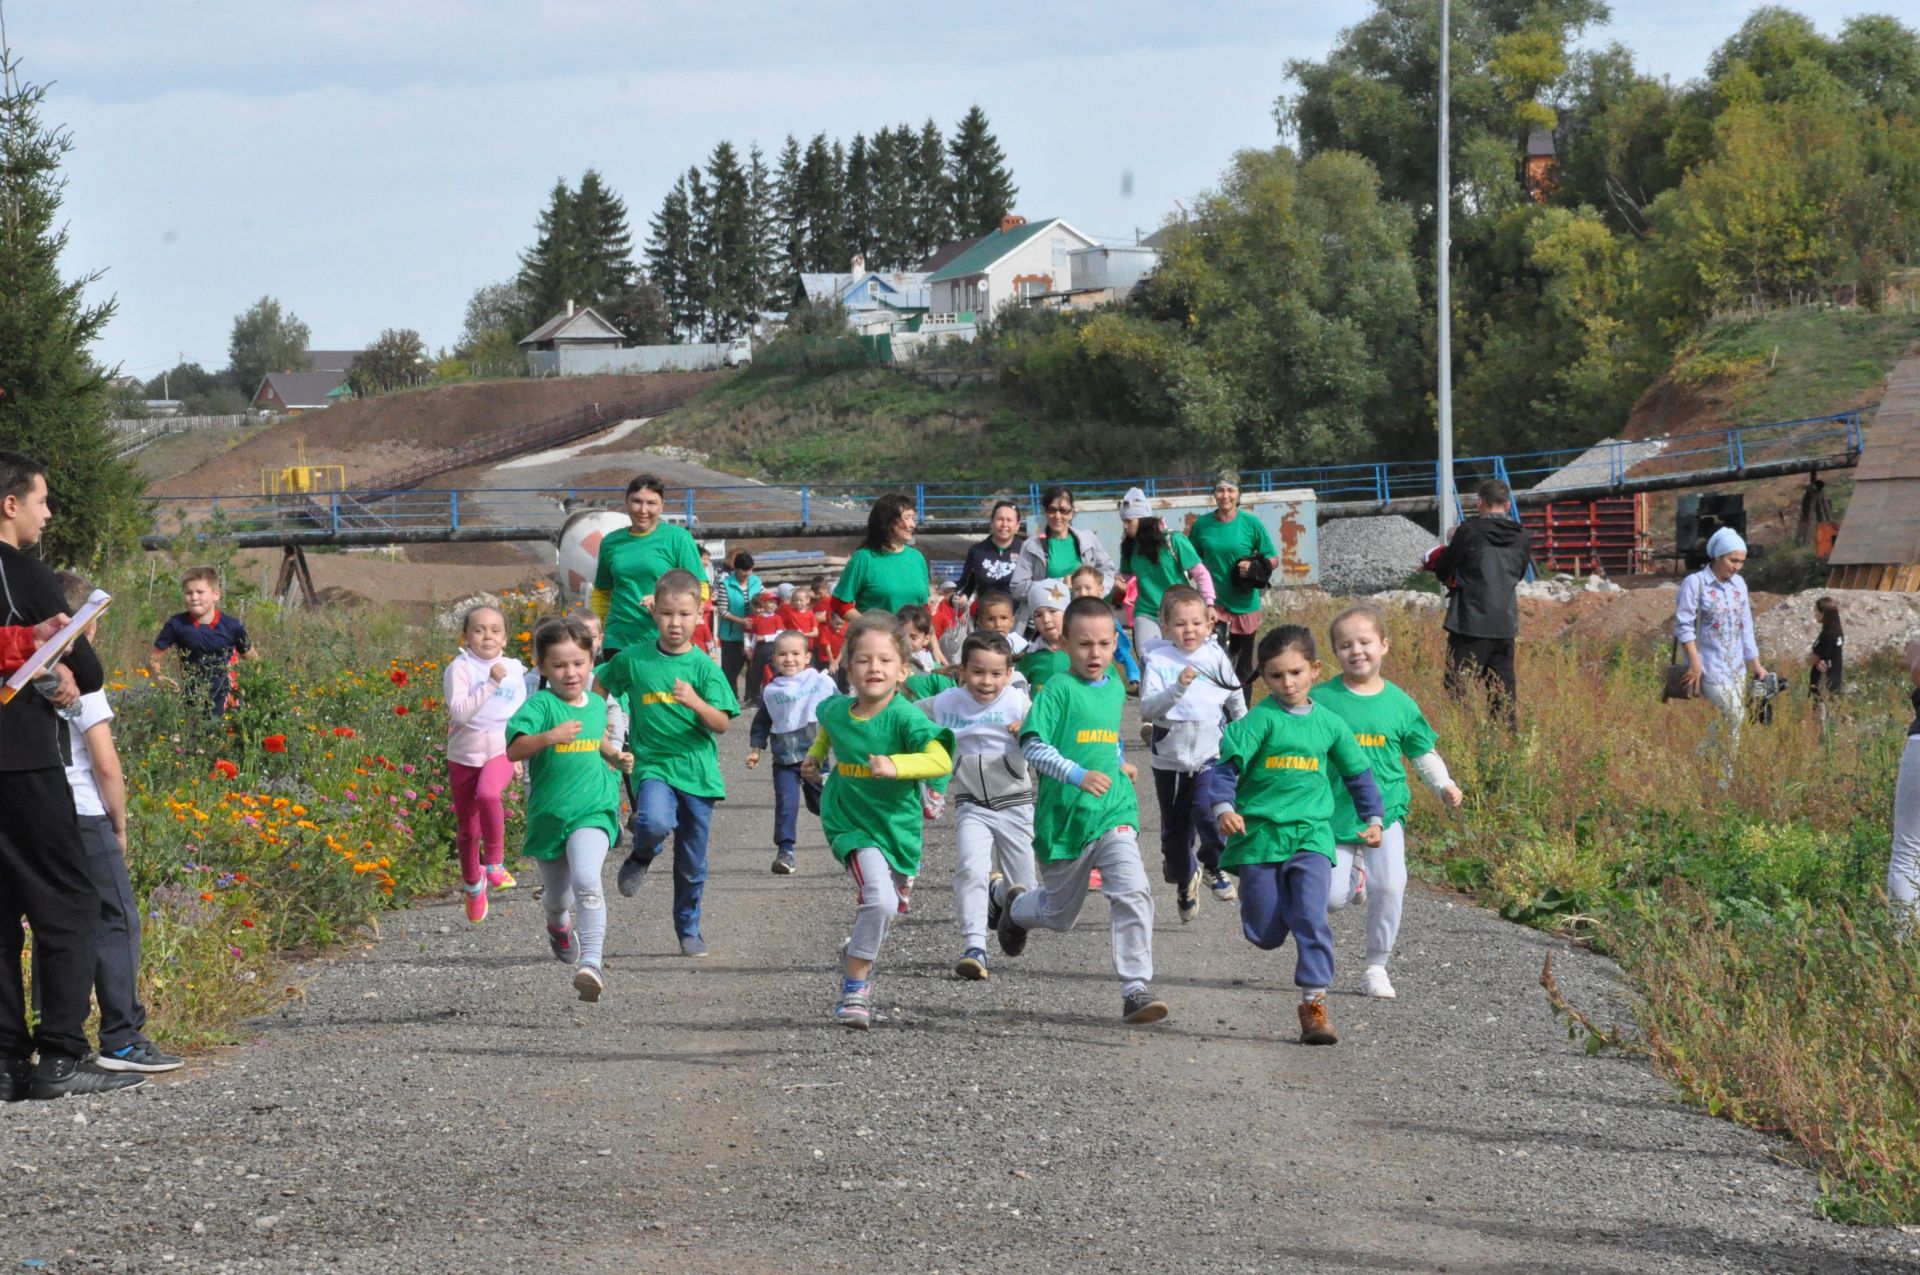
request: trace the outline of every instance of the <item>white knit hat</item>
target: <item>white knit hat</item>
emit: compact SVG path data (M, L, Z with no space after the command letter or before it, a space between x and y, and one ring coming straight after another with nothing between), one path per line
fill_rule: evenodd
M1133 487L1128 490L1120 501L1119 512L1123 519L1135 519L1153 516L1154 511L1150 500L1141 488Z
M1071 590L1066 579L1050 578L1033 582L1028 592L1028 601L1031 610L1052 609L1064 611L1071 600Z

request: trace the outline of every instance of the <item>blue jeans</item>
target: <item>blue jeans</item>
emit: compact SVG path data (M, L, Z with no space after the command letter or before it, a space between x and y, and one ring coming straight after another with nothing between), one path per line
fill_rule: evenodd
M656 857L669 834L674 835L674 923L677 936L683 938L700 935L700 909L707 869L707 845L714 799L682 793L660 779L643 779L635 790L632 826L634 845L629 856L647 864Z
M1291 933L1296 941L1295 984L1301 988L1330 988L1334 975L1333 937L1328 918L1328 900L1333 865L1325 856L1313 851L1300 851L1282 863L1250 864L1237 868L1243 932L1249 941L1265 951L1279 948Z
M1168 883L1183 886L1194 874L1196 863L1208 873L1217 872L1224 841L1219 834L1216 820L1197 809L1196 792L1198 776L1192 773L1152 769L1161 818L1161 851L1163 858L1163 879Z
M774 796L774 837L776 850L791 856L795 846L798 808L803 800L809 812L818 816L822 785L806 783L800 777L800 764L775 763L773 770Z

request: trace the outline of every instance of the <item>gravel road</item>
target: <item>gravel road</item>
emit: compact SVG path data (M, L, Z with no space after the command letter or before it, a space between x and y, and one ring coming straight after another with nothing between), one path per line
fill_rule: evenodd
M1814 1177L1781 1161L1788 1148L1686 1108L1638 1061L1582 1056L1547 1012L1536 978L1549 951L1566 991L1590 1007L1618 1003L1614 967L1446 896L1414 889L1395 966L1398 1002L1358 997L1359 912L1337 916L1342 973L1331 1006L1343 1043L1327 1050L1297 1045L1290 951L1262 955L1239 938L1233 906L1207 900L1198 922L1182 927L1162 886L1155 958L1173 1016L1158 1027L1123 1028L1099 901L1073 935L1041 934L983 984L956 982L949 824L930 833L930 868L885 953L875 990L886 1020L864 1036L831 1025L836 947L852 914L851 890L805 821L799 874L769 875L770 782L745 771L743 730L722 743L734 792L715 819L704 962L676 956L664 879L629 901L613 895L605 999L581 1005L543 943L530 869L478 930L448 901L389 917L377 942L294 973L304 993L256 1027L257 1040L127 1096L1 1108L0 1267L77 1271L603 1272L1016 1271L1894 1272L1920 1269L1920 1235L1842 1228L1816 1219Z

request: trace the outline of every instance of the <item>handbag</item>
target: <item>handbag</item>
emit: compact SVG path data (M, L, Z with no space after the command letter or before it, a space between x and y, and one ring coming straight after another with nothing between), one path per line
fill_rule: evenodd
M1698 687L1688 682L1686 676L1690 665L1678 656L1678 637L1673 640L1670 650L1670 661L1664 672L1660 702L1696 698L1700 693Z

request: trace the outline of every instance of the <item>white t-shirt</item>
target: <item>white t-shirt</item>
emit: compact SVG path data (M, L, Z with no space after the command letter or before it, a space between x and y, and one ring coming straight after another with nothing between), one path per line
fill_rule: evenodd
M1008 686L991 704L981 705L964 686L951 688L918 703L934 723L953 731L959 756L1018 752L1018 741L1009 728L1012 724L1024 721L1032 705L1025 691Z
M65 769L77 812L80 816L105 816L107 812L98 789L91 757L84 736L93 726L113 720L114 714L103 690L82 695L73 709L62 713L63 723L71 737L70 753L71 760Z

